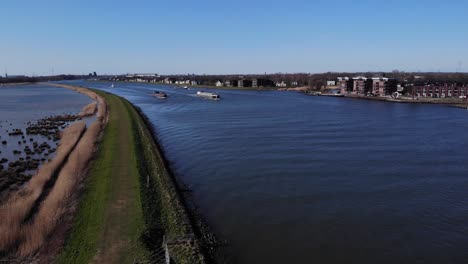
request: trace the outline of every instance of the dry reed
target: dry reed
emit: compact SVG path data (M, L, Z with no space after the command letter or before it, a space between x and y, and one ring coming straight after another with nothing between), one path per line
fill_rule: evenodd
M79 184L84 177L84 173L93 153L97 137L98 138L101 128L101 121L95 121L85 133L78 143L76 147L69 156L68 160L60 172L55 185L41 205L38 212L32 221L23 227L20 232L21 234L20 244L17 252L20 257L27 257L33 255L44 243L47 238L60 222L67 210L73 195L77 191Z
M50 84L48 85L64 88L69 89L88 96L89 97L97 101L97 111L96 115L98 119L99 120L104 122L107 114L107 106L105 100L94 92L86 88L79 87L67 85L57 84Z
M107 112L107 106L105 100L101 97L98 96L97 102L98 100L98 106L97 117L100 121L104 121L105 116L106 118Z
M93 102L83 107L81 111L78 115L81 117L85 117L94 115L96 111L97 107L97 102Z
M60 87L67 88L86 95L96 101L84 107L80 114L87 116L96 113L97 119L83 135L86 128L84 122L75 123L63 131L61 140L54 159L40 167L37 173L23 189L10 196L0 209L0 251L11 252L16 249L16 255L22 257L32 256L42 246L63 217L72 201L76 197L75 193L83 177L89 162L92 157L96 142L107 118L107 106L104 99L88 89L66 85L53 85ZM60 171L54 185L38 207L35 215L29 216L38 199L43 192L46 185L59 168ZM25 222L28 217L32 218Z
M85 122L78 122L65 129L54 159L50 162L46 163L39 168L37 173L27 184L23 189L11 195L3 205L0 211L0 250L4 251L17 242L19 233L21 229L21 225L33 208L35 203L42 193L47 183L62 165L73 148L77 143L85 128Z

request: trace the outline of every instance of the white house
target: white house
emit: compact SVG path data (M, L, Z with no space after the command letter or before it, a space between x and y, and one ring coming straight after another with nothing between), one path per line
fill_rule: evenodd
M278 87L285 87L288 85L283 81L281 82L277 82L276 85Z

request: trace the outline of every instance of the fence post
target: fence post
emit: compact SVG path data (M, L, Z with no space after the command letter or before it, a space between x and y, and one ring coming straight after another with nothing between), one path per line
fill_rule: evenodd
M166 236L163 236L163 246L165 254L165 262L166 264L170 264L170 262L171 264L169 251L166 239Z

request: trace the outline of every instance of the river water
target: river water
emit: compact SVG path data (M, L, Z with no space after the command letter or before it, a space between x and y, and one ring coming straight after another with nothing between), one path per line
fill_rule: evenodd
M82 107L92 102L90 98L86 96L67 89L54 87L41 84L32 84L30 85L0 86L0 140L9 142L5 145L0 145L0 158L5 158L10 161L16 161L21 157L25 158L25 154L19 155L14 155L12 150L22 150L26 146L32 147L32 143L29 139L33 139L40 144L46 142L52 144L55 143L45 137L38 135L27 135L26 139L28 139L26 143L18 144L22 137L16 136L9 136L9 132L13 132L13 129L20 129L24 132L28 126L28 122L35 123L40 119L55 115L72 114L78 114ZM33 155L33 157L39 157L40 155Z
M150 119L169 161L178 178L192 190L195 203L218 237L227 241L226 253L230 263L468 263L468 111L444 106L399 104L341 98L311 97L292 92L216 90L223 98L219 101L204 100L193 96L197 89L187 90L141 84L117 83L111 90L110 83L96 83L74 82L80 85L97 88L121 95L143 110ZM169 96L166 100L154 98L149 95L155 89L166 92Z

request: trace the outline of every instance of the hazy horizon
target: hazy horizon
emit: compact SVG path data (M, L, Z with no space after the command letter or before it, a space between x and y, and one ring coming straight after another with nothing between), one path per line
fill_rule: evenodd
M450 5L439 1L393 1L390 6L387 1L348 1L344 0L322 1L250 1L242 0L231 3L215 1L186 2L182 1L101 1L97 3L90 1L50 1L46 3L29 1L10 1L2 4L3 13L0 18L4 39L0 44L0 72L12 75L22 74L27 75L86 74L95 71L99 74L148 73L171 74L258 74L269 73L378 72L398 70L410 72L466 72L468 60L468 35L464 34L466 23L460 22L466 20L467 1L451 1Z

